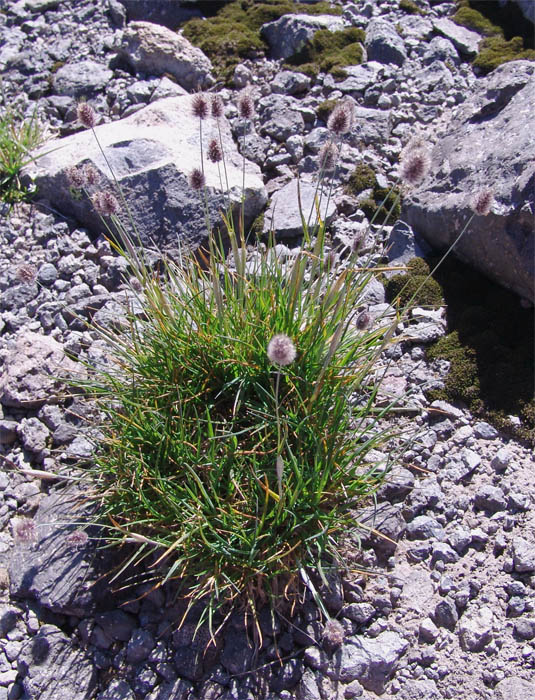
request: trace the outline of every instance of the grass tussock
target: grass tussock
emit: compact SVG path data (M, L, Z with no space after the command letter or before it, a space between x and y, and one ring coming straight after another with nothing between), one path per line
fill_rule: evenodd
M0 200L10 205L26 200L32 193L21 183L20 176L23 167L34 160L31 151L37 148L43 141L43 132L35 114L31 117L25 119L7 107L0 108Z

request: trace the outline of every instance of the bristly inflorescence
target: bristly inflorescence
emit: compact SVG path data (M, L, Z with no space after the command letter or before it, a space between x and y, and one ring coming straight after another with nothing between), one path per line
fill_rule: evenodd
M77 107L77 117L81 124L87 128L93 128L96 124L96 117L95 113L93 109L89 104L85 102L80 102Z
M282 366L286 366L290 364L295 360L296 354L296 349L292 340L286 334L278 334L273 336L268 345L267 350L268 358L272 364L276 364Z
M428 173L431 163L429 152L423 141L419 139L412 139L403 150L401 155L400 170L400 178L408 185L414 186L421 182Z
M319 163L320 169L324 172L328 172L332 171L335 167L337 159L338 153L337 146L332 142L330 141L323 145L319 153Z
M189 176L189 183L190 187L194 190L201 190L205 185L205 176L199 168L194 168L191 172Z
M82 188L86 183L86 178L84 174L83 169L73 166L68 168L66 172L67 178L71 187L78 189Z
M102 216L110 216L116 214L119 209L119 204L115 196L110 191L99 191L94 194L91 199L96 211Z
M254 115L254 103L252 98L249 93L245 92L239 96L237 103L238 111L240 117L244 119L251 119Z
M353 103L348 100L336 104L328 119L327 124L328 129L338 136L340 136L350 131L354 123L354 108Z
M82 172L85 179L85 183L90 186L96 185L99 180L99 174L97 170L89 163L88 163L83 166Z
M222 159L222 153L220 145L217 139L212 139L209 144L207 156L209 161L216 163L220 162Z
M341 646L344 640L345 632L343 625L337 619L329 619L326 623L323 632L323 639L324 643L328 648L333 650Z
M218 95L213 95L211 99L211 112L213 118L218 119L222 117L224 113L224 106L222 98Z
M202 120L206 119L209 114L209 108L208 101L206 97L203 93L198 93L194 95L192 102L192 112L194 116Z
M494 192L489 188L484 188L475 195L471 203L471 207L475 214L482 216L486 216L490 213L494 199Z

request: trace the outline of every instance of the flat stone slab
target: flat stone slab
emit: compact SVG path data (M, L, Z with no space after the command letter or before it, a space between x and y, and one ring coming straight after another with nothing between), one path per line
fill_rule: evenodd
M0 403L8 407L23 408L35 408L54 401L54 395L58 394L64 386L59 377L75 376L82 379L85 375L85 370L82 365L67 358L63 350L63 346L50 336L45 336L24 329L7 345L10 352L4 363L3 369L0 375Z
M22 684L25 691L25 697L43 700L58 700L62 698L73 700L86 700L92 696L96 688L97 676L96 667L84 651L75 648L71 640L59 629L53 625L46 624L41 626L37 634L24 644L18 662L19 672L22 677Z
M194 169L201 167L201 153L199 141L199 119L192 115L192 94L159 100L124 119L95 127L95 133L103 151L103 155L90 129L48 143L42 148L46 155L27 167L26 174L34 180L41 198L48 200L56 209L75 218L98 235L107 230L88 196L73 197L66 171L71 167L91 164L98 172L100 182L87 192L110 190L121 203L119 217L132 239L144 246L177 254L181 244L195 247L208 238L203 191L192 190L188 178ZM234 142L228 121L223 116L219 121L226 171L221 177L218 165L206 160L206 149L210 139L218 137L218 129L214 118L203 121L204 161L209 219L212 226L223 228L222 212L229 203L234 213L241 206L243 166L245 170L244 210L246 222L252 222L268 200L258 165L242 158ZM127 205L123 205L111 171L117 180Z
M315 202L319 203L322 219L328 223L334 216L337 210L331 197L330 201L327 192L317 191L316 186L306 182L293 180L276 192L273 196L264 217L264 225L263 232L266 234L273 230L278 240L303 236L302 214L306 223L310 220L311 228L316 221L316 213ZM301 202L301 211L299 207L299 198Z
M461 26L446 18L441 18L433 22L433 26L435 30L447 38L453 43L460 53L470 56L477 55L479 43L483 37L479 34L466 28Z
M88 518L88 505L83 503L81 492L71 489L56 491L42 500L23 541L19 538L12 552L9 564L10 592L13 597L37 600L40 605L56 613L82 617L94 611L105 584L94 585L96 581L103 572L97 573L95 565L99 558L91 539L86 540L80 527ZM95 536L95 527L86 532ZM102 600L110 599L109 591Z

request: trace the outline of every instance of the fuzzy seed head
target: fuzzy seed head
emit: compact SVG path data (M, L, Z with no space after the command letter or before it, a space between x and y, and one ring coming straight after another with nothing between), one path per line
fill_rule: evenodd
M28 518L14 518L12 524L14 540L21 543L29 543L34 542L37 538L37 530L34 521Z
M92 186L96 184L99 180L99 176L98 171L90 164L88 163L83 166L83 175L85 179L85 184Z
M339 136L343 135L349 131L353 125L354 117L354 109L352 104L347 101L338 103L333 110L330 115L327 122L327 126L330 131Z
M37 276L37 269L33 264L24 263L19 266L16 271L16 276L19 281L30 284L30 283L34 282Z
M95 113L93 109L89 104L85 102L80 102L77 107L77 117L81 124L87 128L93 128L96 124L96 117Z
M475 214L482 216L486 216L490 213L494 199L494 195L492 189L486 188L478 192L473 199L471 207Z
M201 190L205 185L205 177L201 170L195 167L191 173L190 172L189 179L189 183L190 187L194 190Z
M362 311L356 318L356 325L357 329L362 330L368 328L371 322L371 318L370 314L366 311Z
M296 356L296 350L293 342L286 334L280 334L273 336L268 345L267 350L268 358L272 364L276 364L282 366L286 366L292 363Z
M335 166L337 159L337 149L334 143L329 141L322 147L319 153L319 161L320 169L325 172L329 172L333 170Z
M251 119L254 114L254 103L252 97L247 93L243 93L239 96L237 104L239 116L244 119Z
M409 185L416 185L424 179L429 170L431 162L430 156L428 151L424 146L412 149L406 149L402 155L401 159L400 176L403 181Z
M89 537L84 530L75 530L68 535L65 540L67 545L75 549L81 549L88 543Z
M222 98L218 95L213 95L211 99L211 112L213 118L218 119L222 117L224 113L224 106Z
M342 645L345 635L345 631L343 625L337 620L331 619L326 622L323 632L323 640L332 648L337 648Z
M209 144L207 156L210 161L214 163L219 163L222 159L222 152L219 143L216 139L212 139Z
M72 188L79 189L85 185L86 179L84 175L83 169L72 166L73 167L68 168L66 172L67 178Z
M119 209L119 203L113 194L108 191L101 191L94 194L92 198L92 202L97 212L102 216L109 216L117 213Z
M204 94L198 93L193 97L192 106L192 112L194 116L200 119L204 120L208 116L209 112L209 108L207 99Z

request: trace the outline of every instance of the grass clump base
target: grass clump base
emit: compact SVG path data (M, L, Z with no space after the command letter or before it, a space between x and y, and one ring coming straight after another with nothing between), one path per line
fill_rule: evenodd
M43 133L35 114L30 118L24 119L8 107L0 107L0 200L10 205L27 200L32 193L20 182L20 174L23 167L34 160L31 151L39 146L43 140Z
M371 378L374 360L388 341L388 326L360 331L355 324L356 310L371 274L346 269L340 276L330 277L329 256L323 254L324 229L321 225L315 243L301 249L290 265L279 260L272 239L246 266L244 241L231 234L231 264L225 256L224 246L212 240L209 250L196 255L185 253L179 264L167 263L163 281L138 268L143 316L131 317L129 331L105 333L115 363L87 387L98 399L104 415L105 447L96 461L104 512L112 526L109 537L141 543L136 561L156 548L160 582L182 578L192 601L209 598L209 616L219 606L238 599L267 601L283 580L291 591L309 565L322 573L325 563L336 559L336 536L354 524L353 509L377 488L389 468L366 460L371 450L381 446L391 435L378 425L390 408L373 409L377 386ZM295 350L284 363L270 356L270 339L281 334L291 342Z

